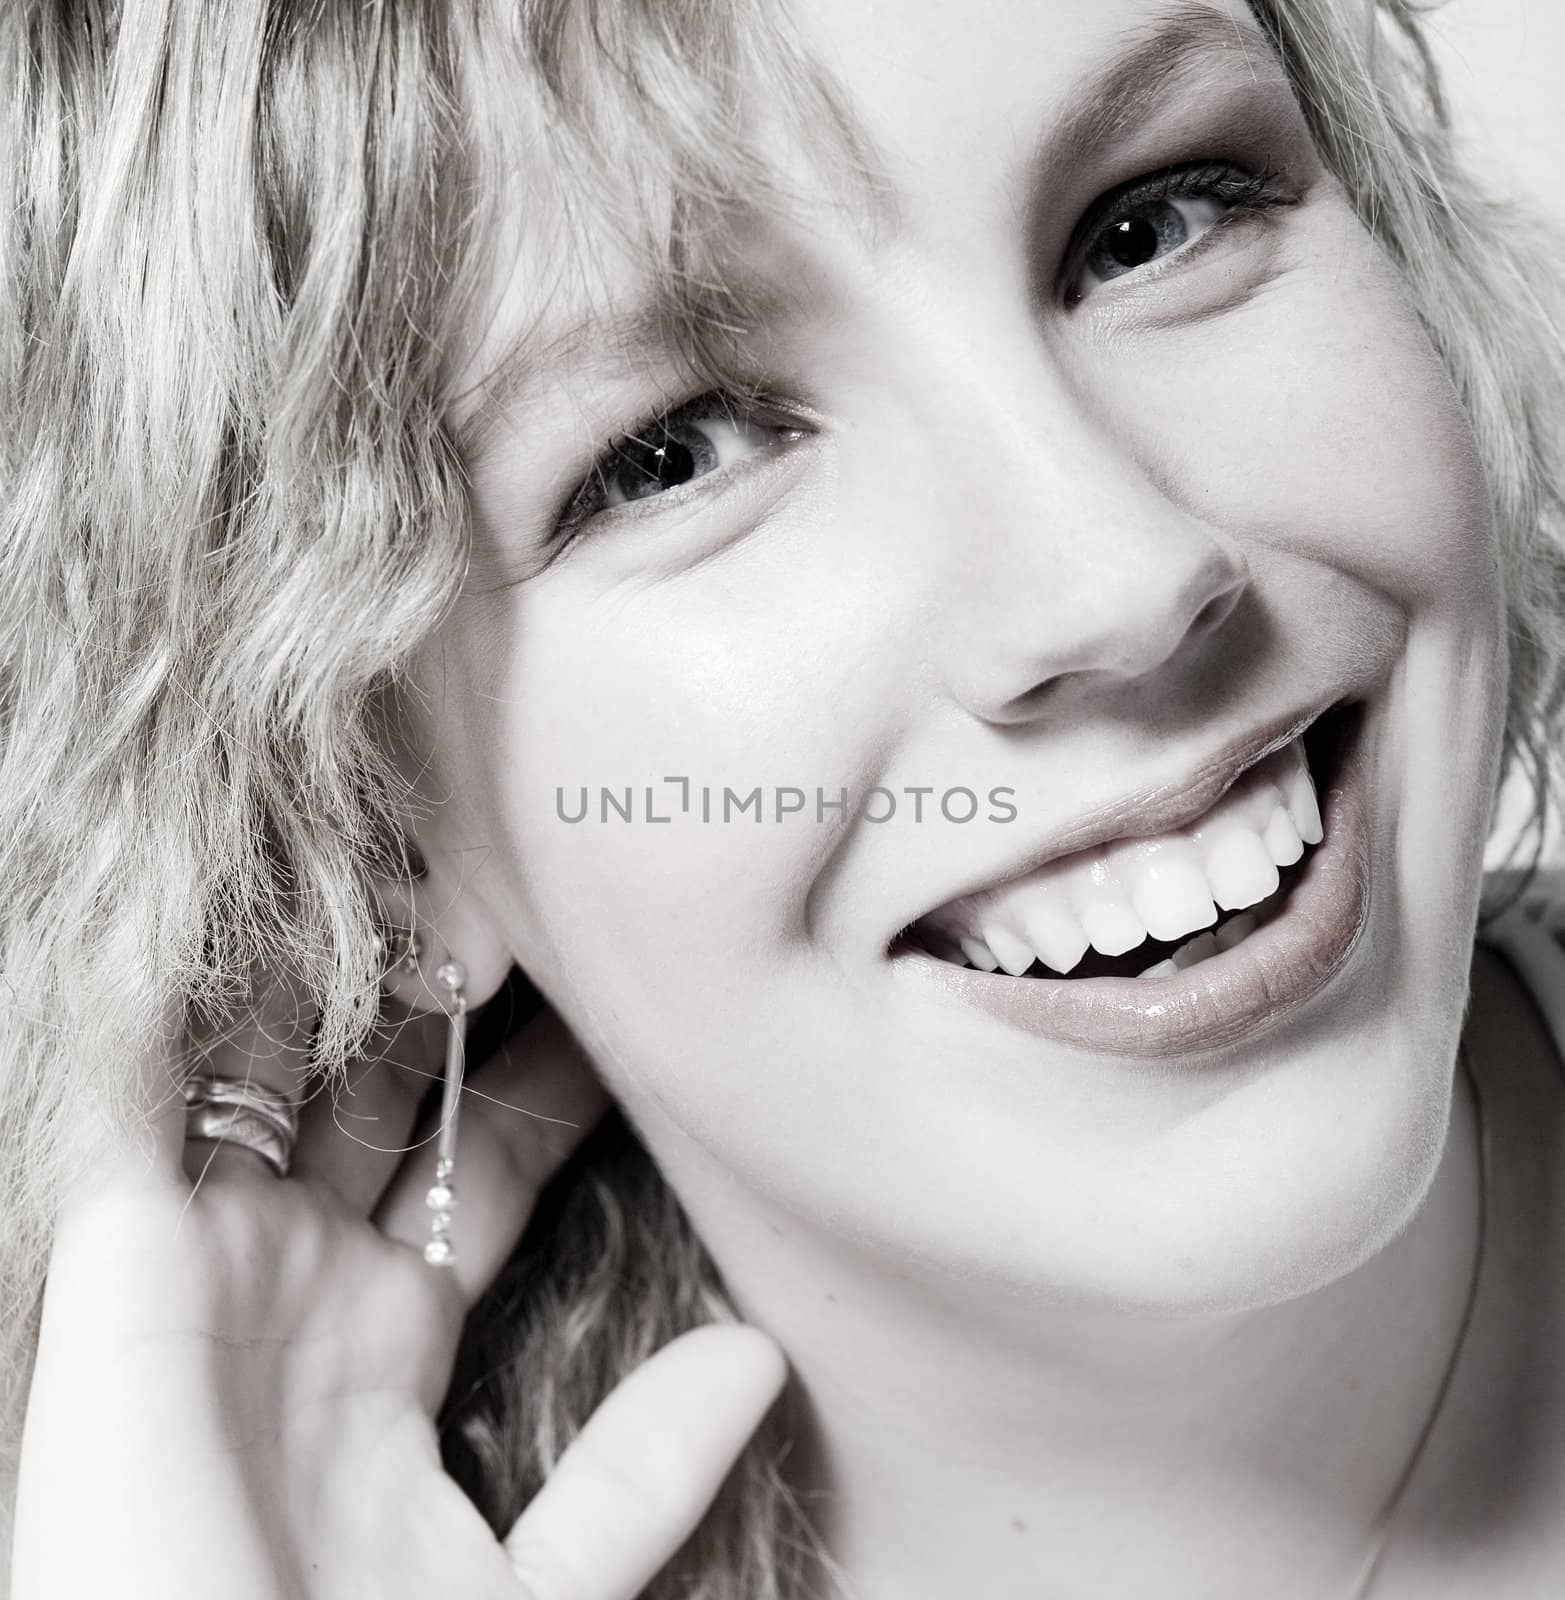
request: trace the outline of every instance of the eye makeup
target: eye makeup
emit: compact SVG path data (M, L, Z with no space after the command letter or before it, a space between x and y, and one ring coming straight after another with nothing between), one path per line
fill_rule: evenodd
M1188 261L1218 229L1230 229L1248 218L1296 203L1296 196L1280 182L1278 173L1268 166L1255 173L1247 172L1229 161L1205 161L1169 168L1119 186L1092 204L1076 231L1066 261L1064 302L1068 308L1087 298L1079 285L1082 273L1091 264L1095 246L1113 229L1123 236L1108 240L1128 275L1158 269L1162 263L1176 257ZM1135 255L1159 242L1159 231L1148 214L1172 209L1175 201L1209 199L1224 208L1193 241L1180 244L1168 255L1135 262Z
M645 416L599 454L588 473L555 520L556 538L570 539L592 520L622 512L637 515L686 501L712 478L746 471L758 457L796 441L809 430L803 420L763 394L711 387L681 403ZM722 460L723 452L710 436L724 430L733 435L748 434L756 452L736 460ZM717 417L718 428L702 430L700 423Z

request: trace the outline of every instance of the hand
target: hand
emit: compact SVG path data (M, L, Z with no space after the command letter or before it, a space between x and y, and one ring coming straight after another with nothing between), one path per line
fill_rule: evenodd
M433 1419L446 1389L464 1314L511 1253L543 1184L606 1107L606 1096L561 1022L546 1013L470 1076L459 1125L455 1269L425 1265L433 1142L409 1150L417 1101L441 1066L446 1018L438 1013L388 1022L338 1100L318 1090L304 1110L292 1174L278 1180L257 1155L236 1145L184 1141L184 1110L174 1105L154 1121L155 1149L108 1165L63 1208L51 1261L20 1469L12 1600L172 1600L425 1599L434 1594L489 1600L632 1600L689 1535L779 1390L786 1371L779 1349L755 1328L704 1327L673 1341L622 1384L589 1422L502 1545L442 1468ZM203 1046L205 1068L305 1095L309 1016L291 993L274 985L241 1031Z

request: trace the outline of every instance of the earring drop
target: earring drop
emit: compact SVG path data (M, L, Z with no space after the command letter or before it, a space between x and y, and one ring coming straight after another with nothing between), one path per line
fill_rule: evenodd
M431 1214L431 1236L424 1249L424 1260L433 1267L454 1266L457 1257L450 1237L452 1215L457 1205L454 1185L456 1136L464 1063L466 997L464 991L465 971L458 962L448 960L435 971L435 983L447 993L449 1026L434 1183L424 1197Z

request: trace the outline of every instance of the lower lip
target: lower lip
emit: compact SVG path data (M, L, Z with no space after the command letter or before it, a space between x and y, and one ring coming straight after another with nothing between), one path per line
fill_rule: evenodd
M1346 965L1369 919L1370 882L1364 749L1367 717L1361 708L1339 751L1338 769L1323 798L1324 840L1314 849L1280 912L1232 949L1161 979L1016 979L955 966L913 948L898 952L892 970L935 984L954 999L980 1009L1025 1032L1096 1053L1139 1058L1159 1058L1215 1049L1255 1037L1275 1026L1327 986Z

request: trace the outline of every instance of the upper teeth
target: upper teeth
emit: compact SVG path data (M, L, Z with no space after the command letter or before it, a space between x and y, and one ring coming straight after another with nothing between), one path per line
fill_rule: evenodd
M1256 905L1278 889L1279 867L1292 864L1323 837L1320 813L1301 742L1297 739L1243 775L1212 809L1188 827L1166 834L1122 840L1056 860L1021 879L943 906L918 924L936 946L983 969L1021 976L1037 959L1059 974L1078 966L1089 946L1110 957L1132 950L1149 936L1168 942L1213 925L1220 912Z

